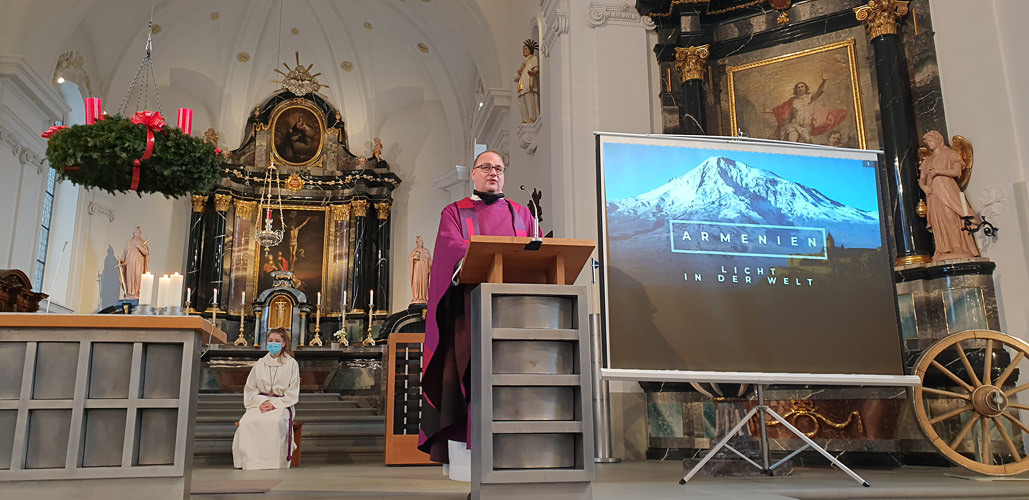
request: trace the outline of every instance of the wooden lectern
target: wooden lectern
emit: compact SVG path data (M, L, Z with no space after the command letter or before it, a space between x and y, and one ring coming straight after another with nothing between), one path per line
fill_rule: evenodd
M526 247L534 240L526 237L472 236L458 280L463 284L478 285L471 291L472 365L471 444L472 458L472 499L509 500L528 498L592 499L594 468L591 358L587 287L572 285L596 246L593 240L546 239L533 250Z
M527 237L489 236L473 235L470 240L458 281L463 284L496 283L524 283L565 285L573 283L597 244L593 240L579 239L547 238L538 250L527 250L526 247L532 239Z

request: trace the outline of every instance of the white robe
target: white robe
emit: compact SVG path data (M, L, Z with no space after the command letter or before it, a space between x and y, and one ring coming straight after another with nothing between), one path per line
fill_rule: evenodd
M300 385L299 367L294 358L284 357L284 364L269 354L256 361L251 370L244 389L244 404L246 411L240 421L233 440L233 457L234 467L246 470L288 468L290 464L286 457L297 445L293 442L289 442L290 450L286 449L290 428L289 419L292 408L298 400ZM276 409L262 413L259 407L265 401L270 402ZM282 397L265 396L261 393L278 395Z

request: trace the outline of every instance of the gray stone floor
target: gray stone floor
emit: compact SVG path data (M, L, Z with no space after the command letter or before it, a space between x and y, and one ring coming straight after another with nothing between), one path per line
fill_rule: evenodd
M594 500L691 500L695 499L716 500L741 499L758 500L811 499L894 499L917 498L939 500L977 498L1002 499L1029 499L1029 477L994 479L978 476L960 468L905 467L898 469L854 469L872 485L865 489L840 470L814 467L796 468L791 476L734 478L696 477L683 487L677 483L683 472L680 462L641 461L598 465L593 490ZM193 481L227 481L281 479L280 483L265 494L192 495L191 500L302 500L306 499L461 500L466 498L470 488L468 484L450 481L442 477L441 467L388 467L369 464L304 466L290 470L262 471L240 471L222 467L193 468Z

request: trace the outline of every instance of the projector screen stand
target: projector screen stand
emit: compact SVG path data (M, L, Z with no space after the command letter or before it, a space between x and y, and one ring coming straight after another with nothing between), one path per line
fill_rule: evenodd
M723 447L727 448L764 473L770 475L774 469L809 447L818 452L856 481L866 487L871 485L841 462L765 404L763 391L765 387L763 384L756 384L758 404L743 416L735 426L727 432L723 438L680 480L678 484L684 484L688 481ZM770 465L769 448L766 426L766 416L773 418L797 437L803 440L806 444L788 455L774 464ZM756 414L759 418L762 455L762 465L758 464L728 444L729 440L740 431Z

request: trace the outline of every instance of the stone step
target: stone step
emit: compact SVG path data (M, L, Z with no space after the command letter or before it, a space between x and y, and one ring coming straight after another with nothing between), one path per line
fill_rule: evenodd
M307 424L318 422L321 423L374 422L383 422L385 418L381 415L369 414L363 414L342 416L338 414L308 414L298 413L296 419ZM195 420L196 424L207 423L235 423L243 414L243 412L237 412L235 416L215 415L198 415Z

